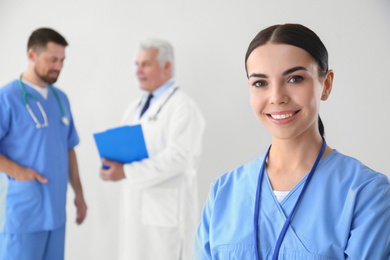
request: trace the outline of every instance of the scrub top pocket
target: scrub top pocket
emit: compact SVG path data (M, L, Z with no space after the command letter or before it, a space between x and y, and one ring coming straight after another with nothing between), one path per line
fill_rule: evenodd
M5 231L12 233L16 233L23 232L25 228L30 227L35 224L37 220L36 216L40 214L43 210L42 205L42 196L40 188L40 184L36 181L26 181L26 182L10 180L8 187L7 200L6 207L7 217L5 225Z
M172 227L176 227L178 224L178 213L179 201L178 190L170 189L147 189L142 192L142 207L141 218L142 224L155 226Z

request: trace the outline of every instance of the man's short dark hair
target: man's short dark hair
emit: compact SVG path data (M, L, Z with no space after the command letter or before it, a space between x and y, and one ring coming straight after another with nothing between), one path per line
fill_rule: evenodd
M34 49L35 51L43 49L47 48L46 47L48 42L53 42L66 47L68 44L64 37L57 32L52 29L48 28L39 28L33 32L29 38L27 47L27 51L30 49Z

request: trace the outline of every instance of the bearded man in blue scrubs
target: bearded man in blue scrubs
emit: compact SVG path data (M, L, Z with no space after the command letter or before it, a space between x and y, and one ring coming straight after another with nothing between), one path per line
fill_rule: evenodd
M64 259L64 248L66 215L65 211L67 186L69 181L75 193L75 203L77 210L77 223L81 224L85 219L87 207L83 195L74 148L79 142L79 138L75 128L68 99L63 92L51 85L56 82L62 69L65 56L65 48L68 44L60 34L50 28L41 28L34 31L29 38L27 51L29 60L28 68L21 76L0 89L0 260L47 259L53 260ZM31 112L26 108L30 105Z

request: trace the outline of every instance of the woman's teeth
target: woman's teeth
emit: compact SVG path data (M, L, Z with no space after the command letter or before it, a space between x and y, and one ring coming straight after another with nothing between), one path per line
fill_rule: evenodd
M280 119L278 120L282 119L285 119L290 117L294 115L295 114L292 113L288 114L274 115L271 114L270 116L275 119Z

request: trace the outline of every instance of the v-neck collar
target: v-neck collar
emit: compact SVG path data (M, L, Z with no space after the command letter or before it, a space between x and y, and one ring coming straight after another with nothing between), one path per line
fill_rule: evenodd
M49 92L50 94L49 87L48 85L46 88L43 88L32 83L24 79L22 79L22 83L27 86L31 88L29 89L32 89L44 99L42 100L47 100L49 97Z
M279 212L284 221L286 220L288 215L293 208L297 200L301 190L308 176L309 171L293 188L281 202L279 203L273 191L268 175L266 168L264 170L262 185L261 189L262 191L262 199L261 203L263 203L263 208L267 215L271 216L275 216L275 211ZM333 156L337 151L335 150L322 159L319 163L316 171L320 171L323 165L327 163ZM312 177L315 178L315 173Z

